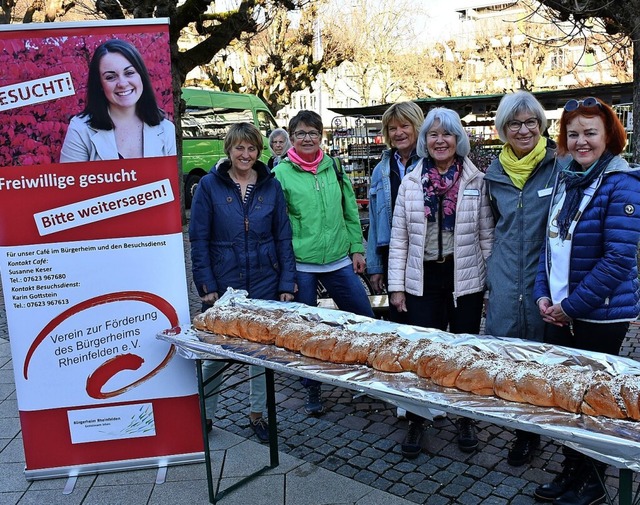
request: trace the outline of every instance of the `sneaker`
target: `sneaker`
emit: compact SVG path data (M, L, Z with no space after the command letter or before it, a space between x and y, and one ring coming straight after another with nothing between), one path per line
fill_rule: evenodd
M258 439L262 442L267 442L269 439L269 427L267 422L262 416L254 420L250 418L250 424L254 432Z
M477 447L479 442L476 433L475 422L468 418L461 417L455 422L458 432L458 440L457 440L459 449L464 452L473 452Z
M517 467L529 462L532 460L533 456L539 445L540 441L540 435L526 432L517 432L515 441L508 454L507 463L512 466Z
M307 387L307 396L305 405L304 410L307 415L319 415L323 413L325 409L321 397L321 388L320 384L315 384Z
M412 420L409 424L406 436L401 445L401 453L405 458L412 459L418 457L422 450L421 442L424 431L424 427L422 422L413 422Z

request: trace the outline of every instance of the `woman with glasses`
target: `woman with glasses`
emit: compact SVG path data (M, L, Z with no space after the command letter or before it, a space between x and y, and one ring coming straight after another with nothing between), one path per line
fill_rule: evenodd
M279 163L286 154L288 150L292 147L288 132L282 128L276 128L269 136L269 147L272 153L272 155L268 161L267 166L271 170Z
M393 219L389 252L389 284L390 302L401 313L406 313L409 324L458 333L479 334L486 280L486 260L491 252L494 224L482 172L469 160L470 145L468 136L457 113L447 108L434 108L428 114L418 134L417 151L420 159L415 168L403 179L399 189ZM409 428L402 450L404 457L417 457L421 451L422 419L408 412ZM458 447L465 452L473 452L478 444L474 426L469 418L459 418L456 423L458 430Z
M361 315L374 317L369 300L359 276L365 269L363 238L355 196L350 180L344 173L338 161L324 153L320 147L323 128L321 117L316 112L304 110L294 116L289 123L293 146L282 161L275 167L273 172L283 188L293 232L293 247L295 253L298 289L295 300L313 306L317 306L317 283L320 279L339 309ZM320 415L324 410L321 395L320 382L306 379L302 382L307 388L306 413L312 415Z
M487 266L487 297L485 334L542 341L544 326L533 298L533 289L540 250L544 240L546 219L551 199L551 193L558 165L556 161L556 144L541 134L547 127L545 111L533 95L523 90L503 96L496 113L495 126L500 138L505 144L499 155L488 168L485 177L495 222L494 245ZM520 466L530 461L540 442L540 436L516 429L516 438L508 453L508 463L513 466Z
M570 154L573 160L559 175L554 187L547 223L544 249L541 254L534 292L540 315L545 324L543 340L547 343L617 355L631 321L636 319L640 311L640 296L637 263L637 249L640 238L640 166L631 167L620 155L626 143L626 133L616 114L609 106L595 98L590 97L583 100L570 100L565 106L560 122L558 152ZM551 482L538 487L534 492L536 497L561 505L594 504L604 502L606 495L602 482L605 466L565 446L562 472Z

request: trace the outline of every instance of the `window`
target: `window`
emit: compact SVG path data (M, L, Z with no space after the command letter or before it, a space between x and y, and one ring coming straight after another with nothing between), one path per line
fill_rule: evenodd
M182 117L181 123L183 131L183 137L204 138L223 140L226 136L228 130L231 125L236 123L243 122L253 123L253 115L251 110L246 109L191 108L187 108Z
M272 131L278 127L274 121L272 117L267 111L260 110L256 112L258 123L258 127L264 137L268 137Z
M551 54L550 59L550 67L553 69L559 69L566 68L572 64L572 60L570 51L565 48L555 48Z

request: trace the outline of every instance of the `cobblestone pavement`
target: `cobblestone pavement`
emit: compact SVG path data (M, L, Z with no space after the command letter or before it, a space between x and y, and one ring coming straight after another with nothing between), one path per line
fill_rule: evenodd
M459 450L456 443L456 430L450 418L436 420L428 426L423 439L423 453L414 460L404 459L400 452L400 444L404 437L407 421L396 417L396 408L378 399L357 395L353 391L323 384L323 398L328 411L319 418L309 417L303 411L305 391L296 377L275 372L279 449L298 458L416 503L432 505L527 505L534 504L533 491L537 485L550 481L561 468L560 445L543 436L539 452L530 465L511 467L505 462L513 434L509 430L484 422L477 423L480 444L477 452L468 454ZM214 429L223 429L245 437L253 436L248 421L248 386L245 373L241 371L231 379L239 384L221 395ZM633 324L623 345L622 355L640 360L640 324ZM617 493L618 471L610 468L607 474L607 485L612 496ZM200 309L200 302L194 287L190 283L190 306L193 317ZM185 238L187 265L189 270L189 244Z
M469 505L524 505L533 504L532 491L539 483L548 482L560 468L559 445L544 436L539 452L530 465L514 468L506 463L507 451L513 436L510 431L487 423L478 423L480 444L478 452L470 454L462 453L455 442L455 428L450 419L437 420L428 426L423 442L423 453L414 460L405 460L398 450L408 422L397 418L395 408L379 400L337 387L323 385L323 394L328 411L319 418L308 417L303 413L304 391L297 379L292 376L276 373L276 390L279 442L281 451L328 470L413 502L434 505L460 504ZM239 381L247 377L240 371L230 379L238 385L222 393L213 432L224 430L253 440L248 421L248 383ZM634 323L624 343L623 355L640 359L640 326ZM200 304L196 291L189 279L189 296L192 316L199 312ZM8 339L4 303L0 308L0 345ZM617 494L617 471L609 468L606 481L611 494ZM190 280L188 242L185 237L187 275Z

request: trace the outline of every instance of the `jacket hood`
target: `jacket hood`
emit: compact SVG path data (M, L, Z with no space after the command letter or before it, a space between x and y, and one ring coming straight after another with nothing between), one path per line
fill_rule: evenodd
M640 178L640 164L632 163L628 163L625 159L620 156L615 156L611 161L606 168L604 172L606 174L621 172L625 172Z

